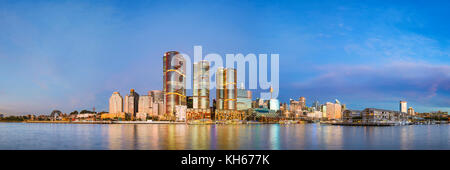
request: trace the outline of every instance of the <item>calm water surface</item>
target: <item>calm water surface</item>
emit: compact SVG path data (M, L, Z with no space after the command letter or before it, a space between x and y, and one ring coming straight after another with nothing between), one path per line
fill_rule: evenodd
M307 150L350 149L441 149L450 150L450 125L427 125L380 127L363 127L331 126L315 124L281 125L276 124L264 125L172 125L166 124L158 125L144 124L140 125L126 124L114 124L110 125L94 124L58 124L36 123L0 123L0 149L4 150L29 149L73 150L86 149L91 150L124 149L157 150L176 149L180 150L189 149L226 149L245 149L298 150L309 149Z

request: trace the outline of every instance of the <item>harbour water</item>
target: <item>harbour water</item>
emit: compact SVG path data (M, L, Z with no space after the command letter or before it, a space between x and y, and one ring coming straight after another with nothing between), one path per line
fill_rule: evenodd
M450 125L446 124L438 125L417 125L405 126L371 127L338 126L315 124L292 124L288 125L272 124L238 125L196 125L174 124L61 124L39 123L0 123L0 150L7 150L125 150L245 150L259 150L263 149L274 150L382 150L433 150L437 149L450 150Z

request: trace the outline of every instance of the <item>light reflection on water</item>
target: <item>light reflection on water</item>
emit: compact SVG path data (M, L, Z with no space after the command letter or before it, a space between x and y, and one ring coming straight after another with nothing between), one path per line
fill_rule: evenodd
M276 124L266 125L195 125L143 124L139 125L127 124L120 125L116 124L109 125L93 124L38 124L16 123L0 123L0 149L55 149L70 150L85 149L104 150L108 149L119 150L201 150L237 150L250 149L293 150L312 149L316 150L331 149L335 150L350 149L450 149L449 131L450 125L406 126L384 127L361 127L331 126L315 124L281 125Z

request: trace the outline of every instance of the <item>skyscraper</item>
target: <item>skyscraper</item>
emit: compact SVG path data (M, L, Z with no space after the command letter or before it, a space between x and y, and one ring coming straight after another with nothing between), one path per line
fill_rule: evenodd
M175 120L175 105L186 105L186 79L185 75L186 71L186 62L183 56L176 51L165 52L163 59L163 88L165 108L165 117L171 120Z
M125 97L124 108L124 112L130 115L132 120L135 116L138 111L139 95L134 89L131 89L129 94L126 96Z
M407 113L407 108L408 110L407 106L407 102L405 101L400 101L399 107L399 111L403 113Z
M216 101L216 105L217 109L230 110L236 110L237 106L237 87L236 83L237 79L236 80L237 74L236 69L232 68L218 68L217 72L216 73L216 96L217 100Z
M109 113L114 113L114 114L123 112L123 99L119 92L114 92L110 98L109 101Z
M306 107L306 98L304 97L300 97L299 100L301 109L304 110Z
M193 78L193 108L196 109L209 109L210 107L209 99L210 95L210 78L209 80L210 73L209 75L210 66L209 62L205 60L193 64L193 69L194 73Z

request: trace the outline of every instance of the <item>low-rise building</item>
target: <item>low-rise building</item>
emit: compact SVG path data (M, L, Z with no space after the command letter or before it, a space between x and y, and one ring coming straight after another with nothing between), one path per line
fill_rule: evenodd
M362 117L361 116L361 110L348 110L348 109L343 111L343 115L342 118L343 122L350 123L361 121Z
M407 113L400 112L396 111L382 109L370 108L366 108L361 112L362 120L363 123L406 123L406 122L408 118Z
M119 113L107 113L101 114L101 119L105 119L118 120L124 120L126 115L124 114L126 113L123 112Z

